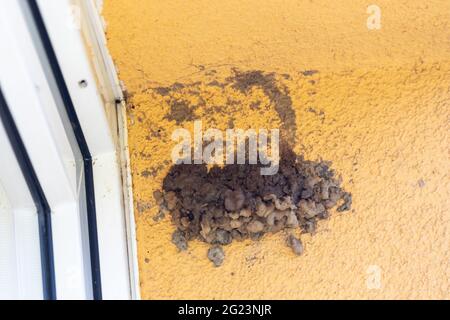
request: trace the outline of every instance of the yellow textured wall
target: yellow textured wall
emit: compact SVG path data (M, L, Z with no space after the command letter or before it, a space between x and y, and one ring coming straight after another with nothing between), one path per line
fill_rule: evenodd
M214 298L219 299L284 298L450 298L449 244L450 172L450 0L311 1L301 0L191 0L106 0L104 13L108 26L107 33L111 52L130 94L129 131L137 226L141 288L143 298ZM289 89L296 115L296 151L311 159L321 158L333 161L333 167L343 176L345 188L353 193L353 211L345 214L333 214L330 220L321 223L315 236L302 236L306 249L304 256L296 258L286 246L282 234L265 236L261 241L237 243L225 247L226 259L222 267L214 269L206 257L207 245L197 242L191 243L188 252L179 253L170 240L174 228L168 218L157 223L152 217L158 212L151 193L158 189L170 165L170 134L177 125L166 118L168 111L167 102L151 88L170 85L176 82L187 84L198 81L197 93L182 91L180 97L194 103L198 95L210 97L206 104L195 111L210 126L225 127L231 117L238 127L269 127L279 125L277 114L269 106L264 113L253 113L248 107L253 99L265 100L257 90L244 97L233 91L222 90L206 85L212 80L225 78L232 68L275 72ZM225 104L229 96L242 102L242 110L232 110L222 118L215 120L209 104ZM376 3L381 9L381 30L367 30L367 6ZM370 285L377 267L380 271L381 287L374 290ZM303 75L304 70L318 70L314 75ZM187 121L182 125L190 127L193 121Z

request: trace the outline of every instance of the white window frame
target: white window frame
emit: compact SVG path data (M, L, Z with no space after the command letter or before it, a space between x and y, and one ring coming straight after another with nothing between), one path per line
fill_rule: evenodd
M84 0L75 1L65 0L37 0L38 5L80 123L92 156L95 193L98 240L103 299L140 299L139 283L130 171L128 153L125 106L114 66L107 50L102 21L98 9L93 2ZM49 71L40 62L42 53L36 44L36 34L29 30L29 17L24 11L25 0L2 0L0 4L1 32L0 77L1 85L11 107L15 121L52 209L53 236L57 299L91 299L89 260L86 253L86 227L80 214L81 209L79 201L82 187L82 173L75 169L77 159L69 152L75 141L65 132L67 124L61 119L57 112L59 101L55 100L52 86L47 77ZM68 22L73 20L74 5L81 10L81 29L75 28ZM80 81L84 81L87 86L80 86Z
M36 208L9 140L3 126L0 121L0 247L0 289L0 300L7 299L43 299L43 292L40 251L39 244L39 229Z

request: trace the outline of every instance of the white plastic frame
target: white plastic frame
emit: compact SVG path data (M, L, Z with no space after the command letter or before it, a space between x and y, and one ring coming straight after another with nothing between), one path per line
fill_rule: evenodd
M116 103L123 100L116 70L107 50L102 19L96 5L90 0L38 0L49 33L90 149L94 162L94 176L97 206L97 216L103 295L105 299L140 298L136 243L131 184L131 178L128 154L125 109L123 102ZM73 20L74 9L80 9L81 29L73 28ZM82 80L86 80L89 86L81 89L78 83Z
M67 0L37 0L38 4L72 99L93 159L94 178L99 246L103 299L140 299L131 185L126 135L125 107L123 103L119 84L114 67L106 49L102 20L93 2L86 0L73 1ZM52 210L52 214L57 293L59 299L91 299L89 264L87 256L83 221L80 215L79 199L83 180L79 160L71 151L74 142L72 137L67 136L57 110L59 101L54 100L51 87L46 78L47 70L39 64L40 51L32 44L36 37L26 27L29 22L23 12L24 0L1 0L0 5L2 24L1 32L0 79L6 97L13 106L13 115ZM72 24L74 5L82 11L82 29L74 28ZM82 79L88 86L79 86Z
M39 233L36 209L21 171L3 126L0 121L0 246L0 299L43 299L43 294L39 240Z

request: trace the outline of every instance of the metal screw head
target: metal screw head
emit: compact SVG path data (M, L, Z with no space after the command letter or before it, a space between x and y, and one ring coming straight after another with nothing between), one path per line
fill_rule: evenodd
M86 80L82 80L78 83L81 89L82 88L86 88L88 86L88 82Z

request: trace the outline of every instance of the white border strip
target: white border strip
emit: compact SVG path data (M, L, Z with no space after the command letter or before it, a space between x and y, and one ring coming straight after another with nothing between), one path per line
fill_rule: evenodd
M118 115L119 138L121 162L123 190L127 229L127 235L129 255L130 273L132 293L132 299L141 299L140 292L140 288L139 271L137 255L136 226L134 212L134 203L132 185L132 178L130 164L128 138L127 123L126 104L123 102L118 105L119 110Z
M112 89L114 96L108 99L121 102L116 104L116 108L118 136L118 151L120 159L122 178L123 201L125 213L129 262L131 294L134 300L141 299L138 261L137 252L136 229L133 200L132 179L129 154L126 106L120 86L120 82L117 75L117 71L108 50L104 29L105 24L93 2L82 2L87 10L90 24L91 37L96 37L90 44L98 49L94 49L101 59L98 63L102 64L101 75L102 81Z
M133 200L132 179L129 154L126 106L115 66L110 56L104 31L104 22L93 2L88 1L86 2L82 1L88 14L90 36L96 38L89 41L91 46L95 47L96 58L101 58L96 62L102 66L98 75L103 83L112 89L113 95L107 99L116 104L116 114L118 141L118 150L120 161L122 180L123 203L125 212L125 219L127 235L128 254L130 275L131 298L135 300L141 299L138 261L137 252L136 229ZM122 101L119 103L115 102Z
M89 36L88 42L93 48L95 54L96 64L100 66L97 70L98 76L103 85L107 86L111 90L107 90L109 94L106 98L110 103L114 103L116 107L116 117L114 126L117 126L118 141L118 155L120 159L123 200L125 215L126 232L130 275L131 299L141 299L138 262L137 253L136 230L133 200L132 180L129 155L126 105L123 100L123 95L115 66L109 53L104 28L105 24L93 2L87 1L80 1L84 9L87 13L88 30ZM122 101L119 103L115 102Z

